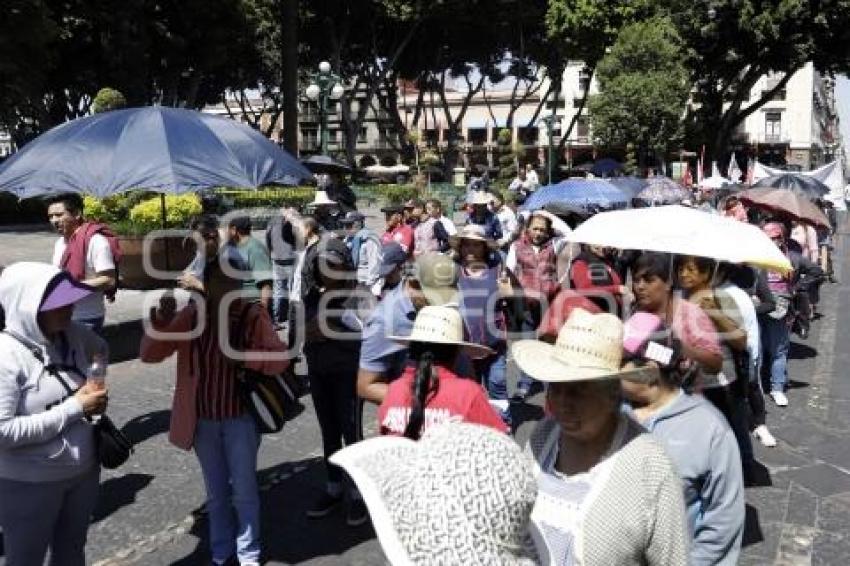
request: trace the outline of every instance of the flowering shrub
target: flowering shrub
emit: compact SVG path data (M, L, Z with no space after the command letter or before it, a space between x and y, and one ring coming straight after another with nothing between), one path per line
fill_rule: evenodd
M183 228L187 227L190 219L202 213L202 207L199 197L195 194L185 194L181 195L165 195L166 221L166 228L176 227ZM129 213L129 220L134 224L149 229L162 227L161 198L157 196L143 201L132 208Z

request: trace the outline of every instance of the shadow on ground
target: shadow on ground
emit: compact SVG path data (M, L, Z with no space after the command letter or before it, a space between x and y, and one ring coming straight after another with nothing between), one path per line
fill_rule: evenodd
M330 556L340 556L353 547L376 537L370 523L357 527L349 527L345 522L345 508L341 509L325 518L316 520L307 519L305 514L314 497L319 495L325 480L325 474L321 459L312 458L271 467L258 472L261 486L273 483L269 490L261 491L261 539L263 543L263 562L270 561L289 564L300 563L316 558ZM202 507L193 512L194 522L189 534L197 538L197 545L190 554L174 562L174 566L192 566L209 562L208 518ZM299 544L291 544L296 539Z
M119 477L109 479L101 484L97 506L92 517L92 524L107 518L120 509L136 502L136 497L138 493L150 484L155 476L147 474L130 473Z

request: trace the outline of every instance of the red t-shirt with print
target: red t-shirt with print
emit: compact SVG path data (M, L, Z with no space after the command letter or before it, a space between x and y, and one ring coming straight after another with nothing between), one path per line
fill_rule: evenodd
M479 384L470 379L462 378L445 367L436 367L439 383L436 393L432 393L426 403L425 414L422 432L431 426L442 424L446 422L465 422L487 426L502 432L507 432L507 427L490 403L484 390ZM402 436L407 425L412 401L412 387L417 369L413 366L408 366L400 377L389 384L387 395L377 411L380 434Z

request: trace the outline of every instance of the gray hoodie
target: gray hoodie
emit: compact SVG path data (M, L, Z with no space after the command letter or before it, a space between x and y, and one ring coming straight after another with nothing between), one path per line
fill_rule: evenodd
M81 404L62 387L30 350L4 331L0 336L0 464L0 478L29 482L56 481L71 478L88 471L96 462L95 438L91 424L85 420ZM20 336L40 351L46 363L64 367L73 366L85 373L93 353L107 351L106 343L93 332L73 321L68 330L52 343L45 337L37 322L37 312L48 284L60 271L47 263L21 262L7 267L0 276L0 301L6 313L6 328ZM73 390L84 384L84 377L62 369L61 374Z
M641 424L663 444L684 483L684 497L689 527L694 539L690 555L692 565L736 565L740 551L744 526L745 506L743 478L739 452L734 435L720 412L701 395L688 395L681 391L677 397L652 417Z

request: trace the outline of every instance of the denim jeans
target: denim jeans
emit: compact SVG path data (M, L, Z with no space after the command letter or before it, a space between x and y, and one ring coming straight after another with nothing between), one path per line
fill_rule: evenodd
M487 391L488 397L492 400L506 401L508 399L506 371L507 365L505 347L497 348L496 354L486 358L473 360L472 363L475 376ZM500 415L507 425L511 425L511 419L509 411L501 411Z
M194 449L200 463L207 494L207 508L209 519L209 532L212 558L216 561L225 561L235 553L240 562L260 563L260 503L256 472L257 456L260 440L254 421L249 415L218 421L199 419L194 440ZM236 518L234 525L234 509Z
M291 284L292 272L292 267L282 270L285 273L275 273L273 280L271 308L271 313L273 322L278 323L288 320L289 300L289 293Z
M784 319L777 320L768 316L761 319L762 327L761 337L764 354L763 363L765 370L769 373L771 388L771 392L776 391L784 392L788 380L787 371L787 358L790 346L790 331Z
M76 320L77 323L87 327L102 337L102 333L105 317L96 317L92 318Z

